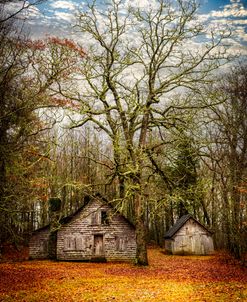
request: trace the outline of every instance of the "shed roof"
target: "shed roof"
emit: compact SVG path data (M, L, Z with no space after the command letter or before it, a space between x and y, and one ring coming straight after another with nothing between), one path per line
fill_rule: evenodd
M176 222L165 234L164 238L167 239L171 239L179 230L189 219L192 219L202 227L208 232L211 234L213 233L210 231L203 225L198 221L190 214L185 214L187 215L183 215L180 219L179 218Z

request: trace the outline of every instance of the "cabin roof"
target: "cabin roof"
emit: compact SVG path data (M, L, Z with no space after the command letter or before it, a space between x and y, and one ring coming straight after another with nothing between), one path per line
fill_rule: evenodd
M48 224L44 226L37 229L33 231L32 232L33 235L42 231L49 230L49 226L51 225Z
M83 205L79 207L76 211L69 215L61 218L59 222L60 222L60 224L64 225L68 223L79 213L91 202L97 198L98 199L100 199L103 204L107 204L112 208L114 207L100 194L98 193L92 196L85 196ZM46 225L33 231L33 234L42 231L46 229L49 229L50 224L48 224ZM132 226L134 228L136 227L122 214L119 211L115 210L115 214L116 213L122 216L126 222Z
M181 228L189 219L192 219L203 228L208 232L211 234L213 233L210 231L203 225L198 221L190 214L185 214L187 215L183 215L180 219L179 218L176 222L165 234L164 237L166 239L171 239Z

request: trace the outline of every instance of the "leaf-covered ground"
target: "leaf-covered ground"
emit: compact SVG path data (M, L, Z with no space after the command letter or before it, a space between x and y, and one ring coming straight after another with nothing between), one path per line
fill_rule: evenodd
M93 263L71 262L35 261L13 262L0 263L0 301L23 301L27 302L58 301L67 302L74 301L78 302L83 301L125 301L141 302L150 301L174 302L187 301L247 301L247 270L225 255L207 256L202 257L190 256L172 256L164 255L160 249L149 249L149 256L150 266L143 268L125 263Z

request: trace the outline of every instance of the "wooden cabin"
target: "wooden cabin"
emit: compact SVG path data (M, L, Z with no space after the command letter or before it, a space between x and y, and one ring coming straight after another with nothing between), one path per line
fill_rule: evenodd
M136 256L136 242L135 229L133 225L102 198L96 196L91 198L87 204L80 208L72 215L61 220L61 225L57 232L56 241L56 260L91 261L134 261ZM49 258L48 243L50 230L49 225L34 232L30 240L29 249L30 258L35 259L40 259Z
M189 214L188 214L181 217L168 231L165 235L165 248L166 252L171 254L188 255L208 255L214 253L214 246L213 242L212 233L208 229Z

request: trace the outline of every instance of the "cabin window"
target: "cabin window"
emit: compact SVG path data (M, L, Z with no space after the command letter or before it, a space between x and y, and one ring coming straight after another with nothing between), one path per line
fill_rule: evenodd
M91 215L91 225L99 225L97 224L108 225L109 223L109 219L107 211L103 211L99 212L93 212Z
M98 223L98 213L97 212L93 212L91 215L91 225L97 225Z
M84 242L82 237L80 236L79 236L75 238L75 246L76 250L84 250Z
M85 249L85 247L84 238L81 236L68 236L64 238L64 250L70 251L72 250L76 250L80 251Z
M92 241L92 237L90 236L84 236L83 239L84 237L84 242L85 250L91 250L93 242Z
M127 246L127 238L125 237L115 237L116 246L116 250L121 252L126 250Z
M77 249L76 248L76 241L74 237L75 236L68 236L64 238L64 250L68 251L73 250Z
M109 223L109 219L108 215L106 211L101 211L101 224L106 225L110 224Z

